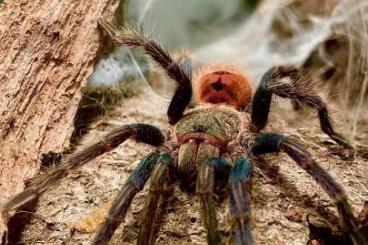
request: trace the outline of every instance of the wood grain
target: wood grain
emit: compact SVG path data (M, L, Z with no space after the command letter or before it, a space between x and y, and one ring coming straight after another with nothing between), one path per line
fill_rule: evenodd
M92 73L94 62L98 54L101 36L97 28L97 21L103 16L111 15L117 7L118 0L37 0L33 1L23 0L9 0L0 5L0 144L0 206L9 198L23 189L26 181L34 177L40 168L40 156L50 151L61 152L69 146L72 133L74 128L73 121L82 95L81 90L86 84L88 76ZM0 219L0 242L8 222Z

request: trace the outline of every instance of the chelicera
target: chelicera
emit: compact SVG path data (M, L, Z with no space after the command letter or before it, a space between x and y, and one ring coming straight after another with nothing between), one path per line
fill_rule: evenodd
M97 233L93 244L107 244L117 228L123 220L135 195L142 190L148 180L151 187L138 238L138 244L154 244L157 231L159 227L158 216L160 203L166 198L174 181L179 181L183 189L195 192L200 198L204 223L208 232L207 239L209 244L221 244L221 238L217 230L216 201L213 196L217 178L227 179L230 213L233 224L235 244L253 244L250 210L250 198L249 189L252 172L252 158L268 153L285 152L302 168L315 179L335 202L341 219L341 225L354 244L367 244L367 240L359 231L359 227L343 189L319 164L314 161L311 155L304 147L290 139L278 134L260 132L266 127L272 95L290 99L295 108L310 107L318 112L321 128L332 140L345 147L351 147L346 139L334 131L325 103L294 68L282 67L273 68L265 73L252 99L252 88L248 79L234 67L221 65L204 68L192 81L191 63L186 59L175 60L155 41L133 30L118 30L109 23L102 20L100 25L113 41L131 47L139 47L159 65L165 70L167 75L178 84L167 113L169 122L173 127L171 135L167 137L156 127L145 124L133 124L123 126L106 135L103 140L92 145L84 150L66 158L63 163L52 172L40 178L5 204L2 211L3 214L16 209L42 194L50 185L63 177L71 170L112 149L128 139L133 139L153 146L157 149L146 156L131 175L115 199L104 222ZM193 109L187 109L193 96L197 105ZM244 111L252 101L251 113ZM289 78L290 83L280 82L284 78Z

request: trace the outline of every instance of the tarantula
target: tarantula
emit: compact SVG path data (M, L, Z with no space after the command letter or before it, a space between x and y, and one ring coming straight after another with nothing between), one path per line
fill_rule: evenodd
M176 180L180 181L183 188L193 187L201 202L203 219L207 230L207 239L209 244L219 244L221 240L217 230L216 209L216 202L213 196L217 178L228 179L229 204L236 244L253 244L250 217L250 199L249 188L252 172L251 158L267 153L285 152L302 168L315 179L335 202L344 231L348 233L353 243L361 245L367 244L367 240L358 230L358 225L343 189L320 165L313 160L311 154L302 146L290 139L278 134L259 132L266 127L272 95L290 99L296 109L306 106L317 110L322 131L337 143L345 147L351 147L345 138L334 131L325 102L301 79L300 74L295 68L276 67L271 69L264 74L252 100L252 109L250 115L244 109L251 103L252 88L247 78L239 72L232 68L221 66L209 69L192 83L191 65L187 58L175 60L157 42L131 29L118 30L106 21L101 21L99 26L117 43L132 47L139 47L159 65L171 79L177 82L177 88L169 106L167 114L170 124L175 126L171 136L165 137L161 130L153 126L145 124L133 124L123 126L106 135L103 140L90 146L82 151L68 157L54 170L32 184L5 204L2 210L3 215L16 209L45 192L49 186L66 175L69 171L112 149L128 139L133 139L153 146L157 149L146 156L132 173L114 201L104 222L100 227L93 244L107 244L117 228L123 220L135 195L142 190L149 178L151 187L145 213L138 238L138 244L154 244L159 224L158 220L159 206L165 199L172 183ZM191 109L187 109L192 97L192 90L198 106ZM282 77L292 80L289 84L281 82Z

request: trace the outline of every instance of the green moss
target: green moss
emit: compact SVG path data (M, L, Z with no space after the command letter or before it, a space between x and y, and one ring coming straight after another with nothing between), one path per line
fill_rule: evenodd
M138 94L140 90L135 87L136 81L132 80L129 80L114 86L105 86L95 87L89 86L82 90L83 96L80 103L74 122L75 129L72 138L72 142L76 143L79 139L81 137L88 132L88 126L92 123L98 118L102 116L106 116L115 108L120 105L122 100L126 98L132 97L133 95Z

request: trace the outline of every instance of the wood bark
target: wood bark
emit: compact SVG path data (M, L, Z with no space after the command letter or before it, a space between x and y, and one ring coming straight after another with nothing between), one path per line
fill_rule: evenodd
M26 181L34 177L40 168L40 158L42 153L55 152L61 152L69 146L73 128L73 121L82 95L81 90L86 84L87 79L93 70L93 64L98 53L101 36L97 28L97 21L104 16L111 15L116 8L118 0L9 0L0 5L0 141L0 206L12 195L23 190ZM6 221L0 219L0 242L7 228Z

